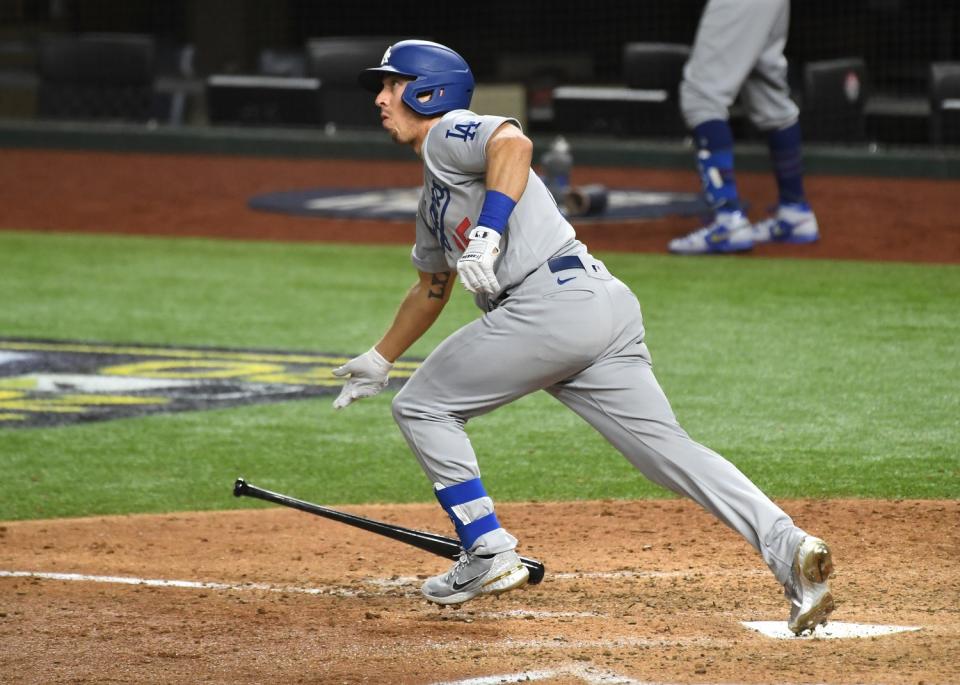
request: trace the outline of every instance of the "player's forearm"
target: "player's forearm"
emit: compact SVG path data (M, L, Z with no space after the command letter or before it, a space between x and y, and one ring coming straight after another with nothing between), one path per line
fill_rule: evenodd
M430 274L430 280L423 278L411 288L402 302L391 325L380 341L375 346L380 354L392 363L400 356L428 330L437 319L449 298L452 275L448 272Z

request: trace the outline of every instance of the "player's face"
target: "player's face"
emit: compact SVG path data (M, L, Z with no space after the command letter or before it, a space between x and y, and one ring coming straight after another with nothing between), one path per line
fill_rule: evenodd
M416 114L404 104L401 98L405 88L410 80L400 76L388 74L383 77L383 87L376 97L375 102L380 111L382 126L388 131L395 142L403 144L409 144L415 142L420 128L420 121Z

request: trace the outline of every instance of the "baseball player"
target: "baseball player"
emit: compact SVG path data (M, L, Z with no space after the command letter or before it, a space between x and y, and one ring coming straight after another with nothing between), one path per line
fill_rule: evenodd
M383 337L371 349L332 372L346 381L333 406L341 408L384 389L394 361L432 325L451 296L457 274L484 314L446 338L427 358L392 401L393 415L459 536L463 552L450 570L423 582L422 595L438 604L459 604L482 594L497 594L525 585L529 575L515 551L518 540L501 525L482 481L477 459L465 430L469 420L537 390L544 389L595 427L648 478L703 505L757 548L793 602L789 626L798 633L824 622L834 606L827 580L834 564L824 541L807 535L731 463L691 439L680 427L652 371L638 298L577 240L547 188L531 168L532 144L512 118L476 114L468 109L475 81L467 64L454 50L429 41L405 40L388 47L380 66L362 72L359 82L374 93L382 124L397 143L411 146L424 163L424 185L416 218L416 237L410 258L419 274Z
M797 106L789 96L786 60L783 53L788 33L790 0L708 0L702 13L690 57L686 63L680 89L680 107L687 126L691 129L697 150L698 169L705 197L715 213L709 224L669 243L669 251L680 254L706 254L745 251L763 242L810 243L819 239L818 222L804 194L801 152L801 137ZM734 174L734 141L728 120L730 107L738 95L749 119L766 136L779 196L778 204L769 217L751 225L741 206Z

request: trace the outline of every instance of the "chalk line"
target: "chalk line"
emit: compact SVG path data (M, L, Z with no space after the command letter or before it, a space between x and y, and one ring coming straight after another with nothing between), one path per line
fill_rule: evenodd
M619 673L586 665L568 665L548 670L538 670L476 677L458 680L437 682L432 685L498 685L502 683L516 683L538 681L561 677L573 677L581 680L588 685L672 685L662 682L640 681Z
M316 588L292 586L280 586L263 583L247 583L233 584L220 582L160 579L151 579L135 577L91 575L87 574L25 571L8 571L0 570L0 577L19 578L32 578L63 581L104 583L139 586L238 591L249 591L254 590L274 592L316 595L332 595L355 596L362 591L331 587L322 587Z

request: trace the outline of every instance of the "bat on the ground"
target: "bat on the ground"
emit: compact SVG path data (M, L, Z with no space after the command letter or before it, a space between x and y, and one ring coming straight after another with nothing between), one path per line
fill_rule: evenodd
M242 478L238 478L235 483L233 492L236 497L247 496L271 502L337 521L402 542L443 557L454 560L458 558L462 550L459 540L432 533L411 529L388 523L374 520L318 505L258 487L247 482ZM534 585L542 581L545 570L544 565L537 560L521 557L521 561L529 572L529 583Z

